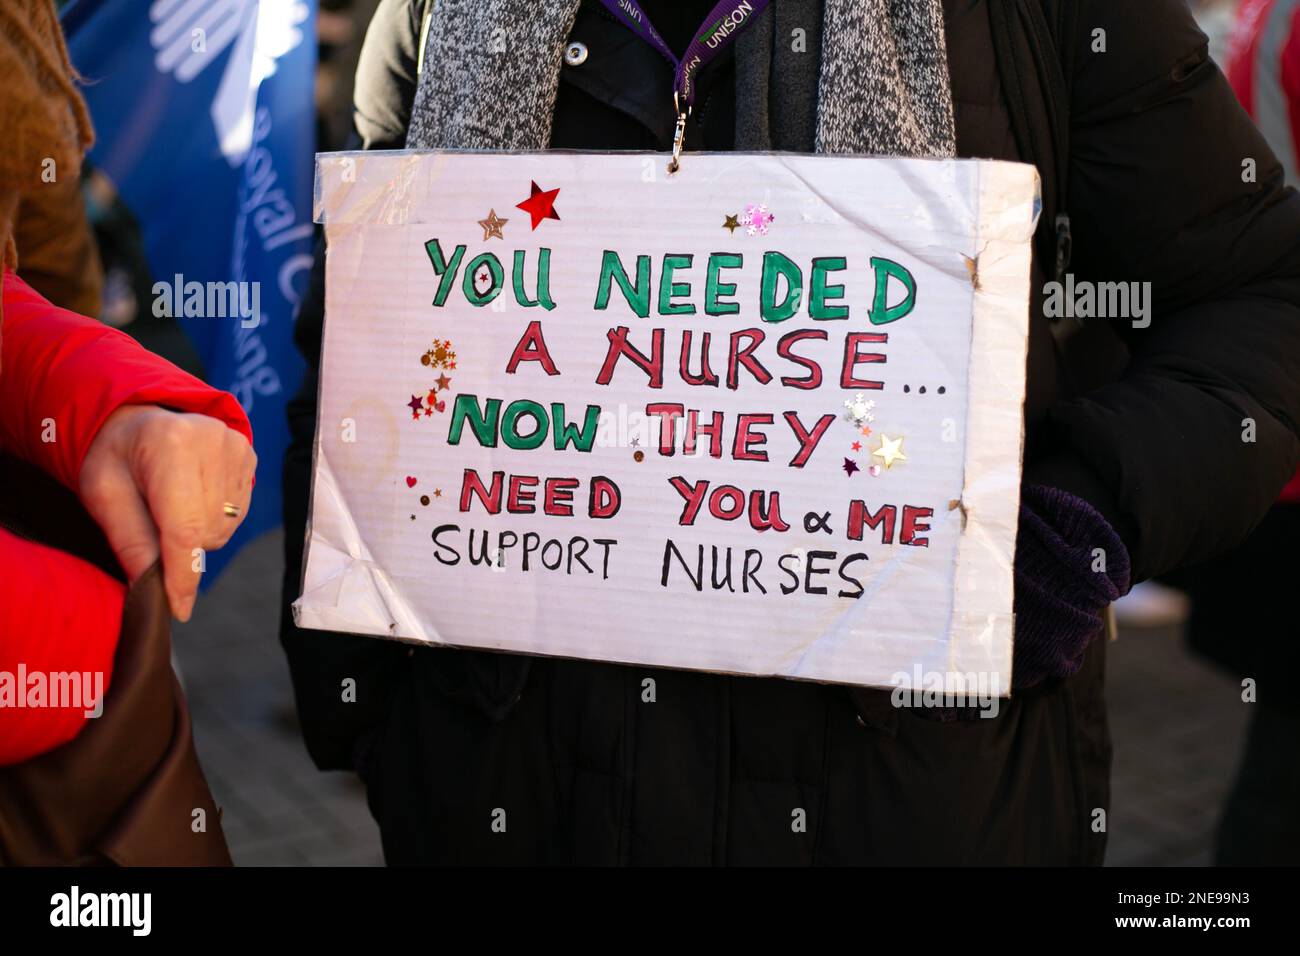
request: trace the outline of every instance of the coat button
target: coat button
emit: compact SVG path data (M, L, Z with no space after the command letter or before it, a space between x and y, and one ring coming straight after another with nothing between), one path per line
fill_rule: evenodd
M564 53L564 61L569 66L576 67L582 65L588 59L588 49L586 45L580 42L572 41L566 47Z

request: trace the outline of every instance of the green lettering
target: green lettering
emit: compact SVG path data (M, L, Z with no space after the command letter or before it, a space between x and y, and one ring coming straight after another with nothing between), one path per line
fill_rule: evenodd
M761 284L760 312L763 322L779 322L787 320L799 311L802 293L802 270L789 257L779 252L768 252L764 255ZM776 300L779 277L785 277L787 285L785 300L778 304Z
M437 238L425 242L425 248L435 273L442 278L432 304L437 307L444 306L466 248L464 245L458 245L450 262L445 260Z
M499 294L503 286L504 273L500 262L493 253L487 252L477 256L470 262L463 280L463 290L466 300L476 307L481 307L493 301ZM474 281L480 266L487 266L492 283L486 292L480 294Z
M916 290L915 280L907 269L895 262L884 258L872 257L870 263L875 272L875 287L873 301L869 316L872 325L881 325L896 321L910 313L915 306ZM903 301L896 306L888 307L888 294L889 278L892 276L902 282L907 292Z
M549 312L556 307L549 294L549 265L551 249L543 247L538 249L537 283L536 281L538 300L529 300L523 286L523 273L526 254L525 250L517 250L514 254L512 279L514 295L518 304L524 307L534 307L539 305Z
M618 283L628 304L637 316L644 318L649 315L650 272L650 257L647 255L637 256L637 279L635 288L631 285L617 252L606 249L603 254L596 298L594 307L597 311L607 309L611 291L611 279Z
M845 305L827 305L827 298L842 299L844 295L844 285L828 285L826 279L829 271L843 271L846 267L846 259L842 257L813 258L811 267L809 314L813 320L835 320L848 318L849 310Z
M518 450L526 450L538 448L546 438L548 430L548 422L545 409L541 404L530 400L517 400L507 406L501 424L502 438L507 447ZM533 432L527 435L520 435L518 429L518 419L524 415L532 416L537 426Z
M739 254L725 253L712 253L709 258L706 275L705 314L713 316L739 313L740 307L737 302L721 302L718 296L733 296L737 285L720 281L720 270L726 268L739 268L743 266L743 256Z
M599 406L593 405L587 406L584 422L580 431L575 423L566 423L565 406L561 403L552 403L551 407L554 424L553 431L553 442L556 450L563 450L569 444L573 444L576 449L583 452L590 452L596 439L601 410Z
M673 297L690 295L691 287L690 283L673 283L673 274L677 269L690 267L693 261L693 256L689 254L666 254L663 258L658 304L659 315L672 315L695 314L696 308L692 303L673 303Z
M452 411L448 437L448 444L459 445L464 425L467 421L482 447L496 447L498 422L500 414L501 400L494 398L486 400L483 414L479 413L477 396L472 394L458 394L456 398Z

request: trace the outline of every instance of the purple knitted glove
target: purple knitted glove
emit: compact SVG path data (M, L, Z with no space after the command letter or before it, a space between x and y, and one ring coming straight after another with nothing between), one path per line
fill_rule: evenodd
M1066 677L1080 670L1087 644L1103 629L1106 606L1128 591L1130 583L1130 559L1124 544L1106 520L1086 502L1066 492L1041 485L1026 485L1022 490L1014 569L1016 618L1013 669L1013 689L1025 689L1046 679ZM1104 551L1104 570L1093 571L1095 548Z

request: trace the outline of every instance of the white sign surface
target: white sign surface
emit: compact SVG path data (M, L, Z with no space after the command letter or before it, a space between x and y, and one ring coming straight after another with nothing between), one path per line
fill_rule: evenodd
M570 153L404 153L322 154L317 163L317 218L327 229L326 315L312 507L302 596L294 606L301 626L413 641L736 673L882 686L1010 686L1013 554L1017 518L1031 250L1038 184L1033 167L996 162L741 154L687 154L677 175L666 176L662 155Z

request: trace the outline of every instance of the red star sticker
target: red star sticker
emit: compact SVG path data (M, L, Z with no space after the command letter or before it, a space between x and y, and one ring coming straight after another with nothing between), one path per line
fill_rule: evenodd
M451 381L445 374L441 374L437 381L438 390L448 390Z
M544 191L533 181L531 185L530 197L516 207L528 213L531 219L531 227L534 231L544 219L552 219L559 220L560 217L553 207L554 202L560 188Z
M851 447L854 452L860 452L861 448L861 443L857 441L853 442Z

